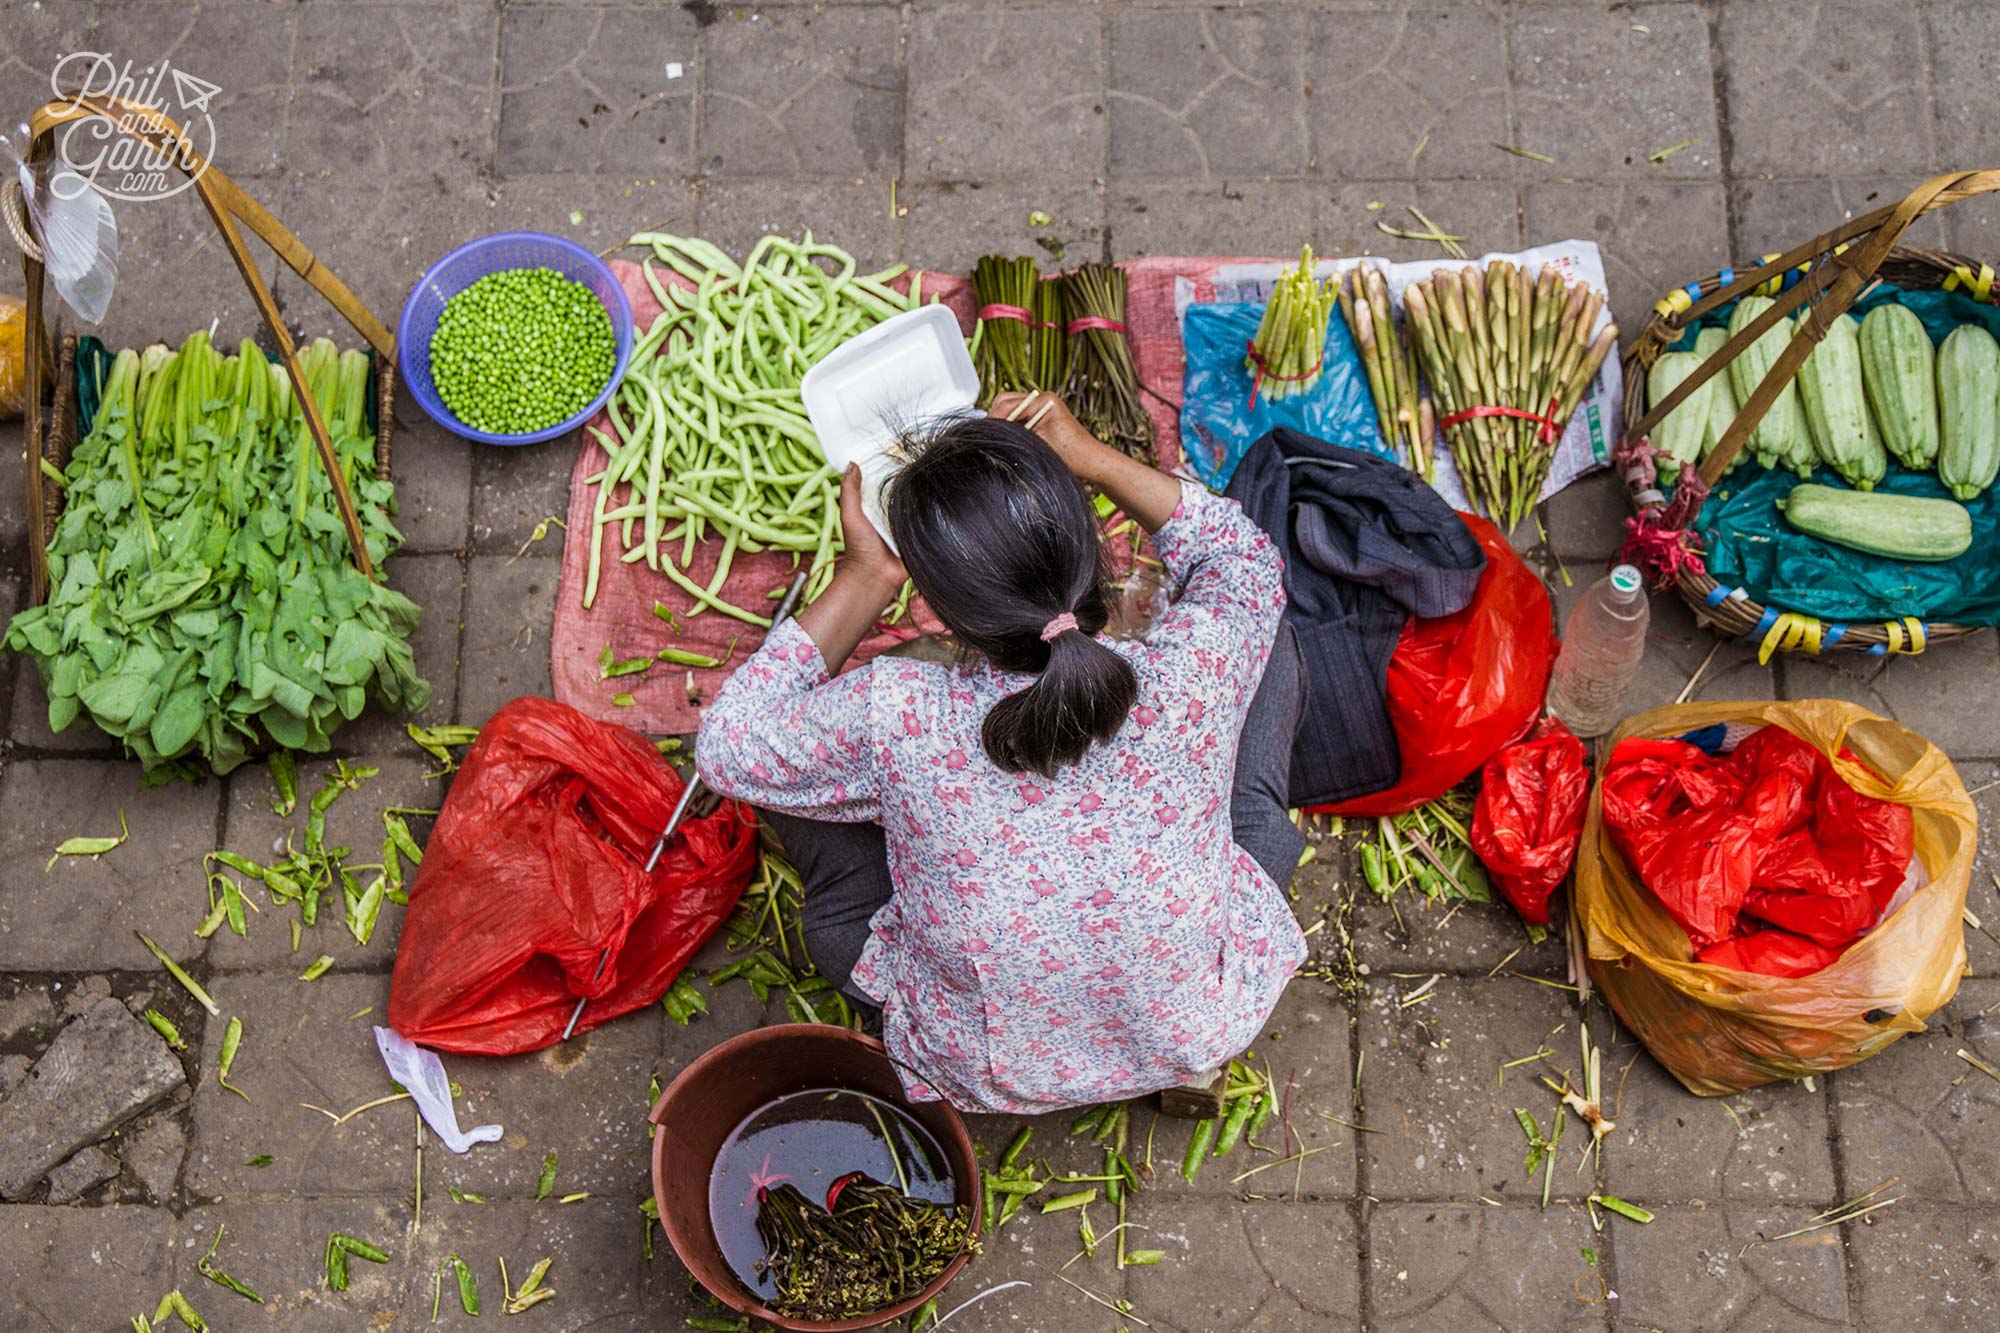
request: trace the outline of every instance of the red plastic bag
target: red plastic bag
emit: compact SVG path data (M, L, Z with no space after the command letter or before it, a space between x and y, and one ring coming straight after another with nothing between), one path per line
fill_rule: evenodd
M757 858L754 815L731 801L706 818L684 821L651 876L643 866L682 793L684 783L648 741L621 727L599 723L552 699L522 698L505 705L482 729L447 797L413 885L393 974L388 1016L393 1029L420 1045L458 1053L504 1055L539 1049L558 1041L579 997L590 999L576 1028L580 1033L653 1001L734 908Z
M1836 953L1873 926L1905 878L1914 843L1912 813L1905 806L1863 795L1844 782L1821 751L1779 726L1766 726L1745 737L1728 755L1716 756L1681 740L1626 739L1619 744L1606 767L1602 797L1605 827L1632 871L1685 930L1700 956L1755 927L1738 923L1744 914ZM1809 955L1789 942L1772 941L1738 950L1748 958L1764 951L1801 966ZM1844 749L1840 759L1860 763Z
M1732 938L1700 951L1696 956L1698 962L1707 965L1777 977L1801 978L1818 972L1839 959L1840 949L1826 947L1785 930L1765 928Z
M1505 747L1486 761L1470 828L1471 847L1501 891L1527 923L1549 925L1548 898L1571 870L1581 836L1589 786L1585 747L1561 722L1549 717L1527 739Z
M1371 816L1403 813L1438 797L1462 781L1505 744L1522 736L1540 715L1557 646L1552 604L1543 584L1493 524L1473 514L1460 513L1489 562L1472 601L1454 615L1407 622L1386 672L1387 705L1402 757L1402 774L1394 787L1310 810L1344 815Z

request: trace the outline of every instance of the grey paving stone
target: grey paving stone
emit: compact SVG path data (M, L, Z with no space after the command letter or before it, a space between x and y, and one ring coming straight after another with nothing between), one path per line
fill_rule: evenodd
M25 513L25 476L19 462L25 458L25 428L20 418L0 423L0 457L8 461L0 469L0 509L0 544L10 549L19 548L25 553L26 530ZM0 580L0 611L10 619L25 604L26 574L25 559L19 569L10 569Z
M1074 7L1007 15L992 11L918 11L909 38L905 162L916 179L999 179L1046 182L1056 176L1087 180L1102 170L1107 147L1107 117L1099 79L1100 29L1097 15Z
M539 230L562 236L610 259L637 230L659 230L684 233L693 226L695 189L669 165L644 157L631 163L618 163L631 173L583 176L571 174L512 175L490 184L483 232L517 229ZM637 261L640 251L625 251L623 257Z
M1112 1265L1108 1249L1101 1246L1097 1261L1080 1260L1059 1278L1051 1275L1079 1250L1076 1219L1064 1213L1042 1218L1023 1212L996 1236L983 1241L984 1248L939 1301L944 1312L984 1292L1016 1283L1027 1284L999 1290L956 1317L947 1327L956 1330L962 1323L970 1333L1066 1333L1077 1328L1112 1327L1113 1314L1064 1281L1076 1282L1100 1299L1117 1302L1127 1290L1122 1275ZM1133 1312L1150 1321L1152 1315L1142 1307ZM1138 1232L1141 1243L1152 1239Z
M472 548L480 553L514 555L542 521L553 514L560 521L567 515L569 478L576 459L579 431L536 444L508 447L476 447L474 463ZM544 539L529 549L537 556L553 558L561 554L566 530L551 524Z
M341 173L351 187L357 173L392 173L411 162L414 149L431 169L453 174L492 166L500 16L491 6L429 7L415 11L396 5L307 7L301 12L292 105L284 143L284 164L291 171ZM370 34L365 42L350 39L357 28Z
M261 885L247 884L246 898L262 910L247 914L247 934L239 938L226 924L209 937L209 964L223 970L257 969L292 978L322 953L332 955L340 971L383 971L392 966L405 909L385 901L367 944L358 944L346 925L338 888L323 897L314 924L303 928L298 950L292 950L288 923L299 915L297 904L271 900ZM378 863L385 833L383 815L388 808L439 809L449 781L424 778L436 764L404 740L393 754L376 753L356 762L380 771L336 799L325 816L324 846L352 848L348 861L356 865ZM267 863L284 855L284 847L303 848L309 802L335 768L333 761L310 759L298 763L299 801L293 816L280 818L272 808L274 789L262 767L245 767L230 783L223 846L258 863ZM192 930L207 910L205 896L191 885L177 916ZM433 820L422 815L405 818L420 847L427 841ZM404 863L406 885L414 880L416 868ZM364 887L374 872L355 872Z
M1859 179L1826 178L1779 180L1740 179L1732 184L1739 262L1748 264L1767 254L1779 254L1874 210L1895 204L1926 177L1921 171L1904 176L1870 176ZM1947 212L1919 218L1904 234L1903 244L1937 248L1945 245Z
M2000 652L1994 631L1984 630L1960 642L1941 645L1917 658L1876 658L1852 652L1815 658L1794 654L1785 659L1782 669L1787 698L1844 698L1904 723L1952 755L1973 758L2000 755L2000 719L1989 709L1966 706L1968 702L1988 696L2000 674Z
M1993 8L1973 1L1934 6L1925 13L1926 36L1925 47L1935 68L1932 83L1935 111L1938 158L1941 165L1992 160L2000 148L2000 133L1978 101L1989 85L1978 62L1978 52L1990 49L2000 33Z
M949 182L912 185L899 192L899 207L906 207L904 259L913 266L946 273L968 274L977 258L990 253L1031 256L1047 270L1103 258L1105 203L1087 177L1051 177L1041 183L1025 186ZM1030 215L1044 211L1052 220L1044 226L1034 226Z
M99 1000L68 1020L19 1086L0 1107L0 1196L16 1201L52 1167L179 1086L185 1080L181 1067L154 1032L113 999Z
M1561 980L1565 965L1560 938L1554 936L1538 944L1530 939L1518 914L1502 900L1492 904L1433 902L1406 887L1386 905L1365 889L1359 895L1353 926L1357 953L1370 969L1373 985L1387 985L1387 974L1398 971L1487 973L1497 968Z
M551 690L549 634L558 581L558 561L532 555L515 562L503 557L473 557L468 563L465 633L462 640L459 721L477 726L510 699L526 695L548 696Z
M1545 1212L1525 1202L1497 1208L1481 1204L1385 1204L1374 1211L1367 1224L1367 1282L1374 1327L1596 1330L1605 1327L1604 1305L1592 1306L1578 1299L1577 1290L1594 1293L1593 1272L1581 1250L1604 1248L1582 1205L1553 1205Z
M901 149L898 122L897 15L891 8L873 9L803 9L721 13L703 35L703 102L698 162L704 175L805 177L893 172Z
M1526 237L1532 245L1575 237L1596 240L1603 255L1613 314L1628 345L1652 314L1653 304L1667 291L1714 273L1731 260L1725 191L1719 183L1636 182L1619 185L1538 183L1525 187Z
M1226 178L1263 175L1299 176L1307 164L1305 77L1305 20L1298 14L1276 9L1269 12L1189 11L1123 12L1113 15L1110 27L1110 167L1120 176Z
M1972 928L1968 922L1965 934L1969 969L1973 975L1990 977L2000 973L2000 928L2000 885L1993 876L2000 870L2000 800L2000 785L1977 790L1989 782L2000 782L2000 763L1959 761L1956 766L1974 801L1978 826L1975 842L1976 854L1965 907L1980 921L1983 930Z
M213 1080L224 1023L207 1023L198 1067L204 1072L195 1094L192 1140L184 1177L190 1196L209 1198L380 1195L399 1200L412 1186L415 1112L405 1102L373 1109L339 1125L302 1105L307 1102L338 1115L391 1092L389 1078L374 1043L372 1025L385 1021L389 977L336 970L307 985L290 974L233 974L217 978L212 992L226 1013L244 1018L242 1044L230 1080L249 1100L219 1088ZM247 1160L263 1153L276 1159L268 1168L248 1167Z
M374 705L335 734L335 746L348 753L378 754L410 750L406 727L410 722L432 725L449 721L455 716L459 641L463 618L464 562L459 556L450 554L423 555L399 554L385 564L389 584L411 598L424 612L411 641L418 673L431 685L431 700L425 708L411 714Z
M1607 1181L1616 1196L1643 1203L1785 1200L1816 1205L1808 1213L1839 1200L1830 1147L1826 1088L1811 1092L1801 1084L1776 1084L1721 1099L1695 1097L1629 1038L1605 1050L1603 1081L1608 1097L1616 1087L1611 1113L1619 1126L1605 1143ZM1575 1042L1556 1043L1565 1056L1575 1049Z
M687 12L634 9L518 7L508 11L501 41L501 96L496 163L502 174L615 169L622 164L644 162L663 172L683 171L692 162L695 79L685 75L696 70L697 22ZM682 62L684 77L670 80L666 65Z
M663 1085L670 1084L674 1077L698 1056L731 1037L765 1024L766 1008L758 1004L748 985L739 981L712 988L705 977L691 968L687 974L691 983L698 987L708 1006L707 1012L691 1019L685 1027L671 1021L661 1021L662 1046L657 1071ZM717 954L718 966L735 958ZM643 1103L643 1083L638 1094Z
M12 1043L17 1036L38 1044L52 1035L57 1016L55 1007L45 987L29 983L0 1005L0 1042Z
M1950 248L1955 252L1978 258L2000 253L2000 203L1989 196L1980 196L1946 209L1941 220L1950 238ZM1925 226L1931 219L1920 219L1918 226Z
M120 272L125 275L100 327L88 330L112 348L140 348L160 340L176 347L196 327L214 321L216 341L233 347L245 336L267 343L269 338L250 291L192 189L167 198L128 202L117 209ZM261 118L220 111L221 151L232 179L253 198L272 208L280 207L286 191L281 177L255 174L239 165L226 138L241 118L249 129ZM304 287L287 285L290 275L261 242L248 242L254 264L284 311L304 295ZM191 8L145 6L146 12L195 14Z
M557 1196L580 1191L638 1200L650 1180L650 1148L646 1126L648 1080L657 1070L663 1015L658 1006L648 1006L539 1053L505 1058L450 1057L447 1068L463 1087L473 1123L501 1122L506 1130L505 1138L456 1157L444 1152L426 1152L427 1185L432 1191L454 1186L495 1198L532 1199L546 1152L558 1153Z
M1159 1328L1198 1333L1220 1333L1224 1330L1310 1330L1357 1326L1360 1305L1357 1231L1349 1207L1341 1204L1245 1204L1232 1200L1158 1200L1144 1194L1132 1212L1144 1230L1133 1245L1167 1250L1158 1266L1128 1269L1128 1294L1136 1313Z
M428 419L407 392L399 392L392 437L392 473L397 489L398 512L395 520L410 553L464 550L468 539L474 457L480 447L450 432Z
M1505 20L1494 8L1474 4L1418 5L1400 4L1368 6L1369 11L1312 14L1311 117L1316 171L1335 179L1399 177L1412 174L1512 178L1521 160L1493 147L1493 142L1517 142L1510 128ZM1523 146L1554 155L1556 148L1522 141Z
M863 273L891 267L901 254L902 222L890 213L890 189L887 178L783 181L766 179L706 180L697 185L700 222L697 232L740 260L767 233L798 239L810 230L815 240L834 244L852 253ZM899 210L909 206L915 188L899 188L896 199Z
M116 1178L121 1170L118 1160L97 1146L89 1146L80 1150L49 1173L46 1201L51 1204L69 1205L78 1203L88 1193L105 1182Z
M483 1316L500 1310L503 1292L498 1261L505 1259L510 1282L517 1287L539 1259L553 1261L543 1282L559 1294L522 1317L541 1316L554 1327L622 1330L681 1327L686 1314L711 1312L687 1296L681 1270L661 1232L654 1232L655 1259L643 1259L638 1194L598 1196L570 1205L497 1201L488 1205L455 1205L440 1192L435 1200L427 1193L422 1230L406 1244L412 1258L403 1271L402 1321L423 1326L431 1317L434 1276L455 1253L474 1271ZM465 1323L452 1271L446 1271L441 1306L443 1323Z
M224 1232L215 1262L263 1296L264 1305L253 1317L286 1329L339 1330L388 1327L409 1308L419 1268L406 1235L410 1212L406 1199L289 1199L267 1202L232 1201L196 1207L179 1219L171 1252L172 1280L216 1328L223 1317L247 1322L241 1299L208 1282L195 1267L221 1227ZM330 1234L338 1232L375 1244L390 1254L387 1265L355 1259L350 1262L350 1284L346 1292L331 1292L325 1279L324 1256ZM429 1271L423 1271L423 1319L429 1316Z
M170 1283L170 1237L176 1221L165 1209L134 1207L81 1208L12 1206L0 1209L0 1306L15 1327L58 1330L129 1328L133 1314L148 1313Z
M175 66L221 87L211 103L216 142L212 155L233 177L277 170L281 163L282 128L291 102L290 77L296 14L268 14L237 6L200 7L146 4L136 0L107 0L97 10L97 32L116 35L119 53L129 52L136 68L166 58Z
M1649 5L1642 24L1621 11L1525 10L1512 19L1515 112L1521 143L1554 155L1565 174L1616 180L1716 177L1721 161L1705 14L1695 5ZM1648 160L1651 153L1691 138L1697 142L1656 164Z
M1323 201L1317 233L1328 255L1374 255L1404 262L1444 257L1437 242L1406 239L1381 232L1379 223L1407 232L1428 230L1407 209L1413 204L1446 233L1462 237L1461 245L1468 255L1519 250L1522 241L1519 200L1515 186L1503 181L1417 179L1334 183Z
M1693 679L1688 701L1775 698L1772 668L1757 664L1757 644L1743 640L1721 641L1713 631L1699 622L1677 590L1652 593L1645 655L1624 700L1627 715L1674 702ZM1566 626L1569 614L1599 576L1602 566L1572 566L1573 587L1555 586L1554 595L1559 625Z
M151 1119L122 1131L117 1141L121 1157L151 1202L165 1204L171 1199L186 1149L186 1132L178 1118L169 1113L156 1113Z
M21 81L35 96L53 96L51 78L59 57L73 51L87 50L95 16L91 7L47 4L20 6L0 35L0 67L7 69L10 79Z
M1730 0L1722 6L1718 34L1732 139L1732 164L1735 171L1798 176L1905 170L1935 160L1930 109L1924 90L1925 50L1917 15L1912 10L1825 2L1797 5Z
M1351 1196L1355 1188L1356 1162L1354 1123L1362 1122L1354 1107L1354 1070L1347 1010L1332 987L1310 978L1298 978L1288 988L1252 1051L1260 1070L1268 1062L1292 1131L1288 1138L1280 1116L1274 1114L1257 1136L1257 1147L1241 1140L1228 1156L1210 1159L1191 1185L1178 1172L1194 1130L1193 1122L1162 1118L1157 1128L1155 1170L1147 1195L1179 1202L1178 1196L1239 1197L1246 1194L1275 1199L1326 1200ZM1309 1155L1287 1166L1271 1164L1303 1152ZM1150 1118L1135 1111L1135 1124L1150 1126Z
M48 700L36 666L31 658L9 654L8 661L15 666L11 706L9 711L10 737L15 744L33 751L51 751L82 755L110 755L118 752L118 743L81 716L61 733L51 731L48 724Z
M1656 1208L1654 1221L1642 1226L1614 1216L1608 1220L1616 1249L1617 1307L1621 1327L1748 1329L1853 1327L1842 1243L1837 1231L1823 1231L1765 1244L1756 1243L1804 1225L1809 1208L1782 1210Z
M1618 549L1628 535L1623 523L1633 513L1624 481L1616 468L1606 468L1578 479L1544 502L1543 518L1552 550L1566 562L1573 578L1582 580L1595 574Z
M1990 1274L2000 1262L2000 1230L1990 1212L1936 1209L1915 1205L1890 1210L1851 1230L1852 1262L1860 1280L1861 1306L1857 1323L1866 1329L1892 1322L1945 1333L1993 1328L2000 1305Z
M1540 1182L1524 1178L1525 1140L1512 1109L1527 1100L1546 1125L1550 1099L1524 1066L1501 1079L1501 1064L1552 1047L1559 1067L1576 1041L1577 1021L1567 993L1509 977L1473 980L1447 977L1435 982L1428 999L1402 1003L1430 978L1397 979L1376 989L1361 1012L1363 1109L1376 1132L1362 1136L1369 1193L1382 1199L1491 1197L1507 1201L1540 1200ZM1590 1180L1574 1175L1573 1158L1565 1152L1566 1163L1557 1171L1554 1193L1560 1199L1588 1189Z
M32 1067L33 1061L27 1055L12 1054L0 1057L0 1098L4 1098L24 1081Z
M1108 192L1106 206L1110 248L1115 258L1125 260L1155 255L1238 255L1284 257L1295 261L1302 239L1315 236L1323 186L1290 182L1238 181L1226 178L1215 184L1136 184L1118 179Z
M2000 1195L2000 1150L1995 1147L1995 1130L2000 1124L2000 1085L1954 1055L1961 1048L1991 1063L2000 1060L2000 1022L1986 1010L2000 1002L2000 983L1975 978L1962 983L1957 996L1926 1032L1903 1038L1874 1058L1833 1076L1833 1107L1849 1183L1856 1193L1895 1176L1912 1197L1928 1203L1973 1202L1989 1209Z
M0 803L9 813L0 830L0 925L0 969L43 970L94 968L155 969L158 965L133 934L145 929L184 962L200 953L185 936L168 932L189 895L201 889L200 860L213 845L220 783L212 779L197 785L175 783L140 794L138 764L72 760L15 760L0 775ZM116 834L118 811L127 814L129 841L99 858L66 857L45 870L49 855L62 840L76 834Z

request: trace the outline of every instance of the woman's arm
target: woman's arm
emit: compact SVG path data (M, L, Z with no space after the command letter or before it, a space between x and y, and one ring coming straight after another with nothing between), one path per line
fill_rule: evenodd
M835 674L868 634L878 618L895 599L907 577L903 565L889 549L860 507L860 470L851 464L842 480L840 499L845 550L825 591L796 618L819 648L829 674Z
M987 414L1004 418L1015 414L1030 397L1017 418L1024 422L1040 416L1034 432L1051 447L1078 478L1101 491L1148 532L1158 531L1173 515L1181 500L1181 484L1175 479L1095 439L1074 417L1067 406L1052 395L1007 393L997 396Z

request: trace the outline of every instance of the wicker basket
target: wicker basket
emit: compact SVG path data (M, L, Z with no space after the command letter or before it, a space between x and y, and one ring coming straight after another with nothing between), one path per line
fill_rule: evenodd
M180 127L154 109L108 97L80 94L43 105L30 120L29 166L45 181L56 132L83 120L102 119L116 131L138 139L187 174L245 282L298 395L306 421L328 473L356 565L371 578L378 576L361 538L359 520L320 411L305 391L293 341L272 295L244 241L243 228L264 240L293 271L317 290L375 351L378 475L389 475L396 343L386 328L318 258L272 215L193 148ZM59 349L52 345L44 304L44 258L23 225L8 225L21 247L26 288L26 363L25 466L27 510L41 521L29 521L29 601L37 605L47 594L46 548L63 504L59 489L44 486L43 462L62 468L77 441L74 338L64 337ZM52 394L46 410L43 393Z
M1741 274L1730 268L1666 294L1624 356L1625 432L1616 455L1636 512L1624 555L1648 568L1659 582L1672 582L1700 620L1724 636L1756 639L1761 661L1780 651L1915 654L1936 643L1966 637L1978 627L1911 617L1875 623L1823 623L1817 618L1756 602L1744 589L1721 586L1706 572L1692 524L1703 500L1826 329L1872 284L1885 279L1908 289L1966 289L1977 300L1994 302L1996 273L1990 266L1952 254L1896 245L1912 221L1936 209L2000 188L2000 171L1956 172L1931 179L1898 204L1872 212L1781 255L1769 255ZM1700 469L1684 469L1671 501L1658 489L1648 433L1680 402L1777 322L1803 308L1797 332ZM1772 297L1774 306L1728 342L1659 403L1647 407L1647 375L1657 358L1711 311L1753 291Z

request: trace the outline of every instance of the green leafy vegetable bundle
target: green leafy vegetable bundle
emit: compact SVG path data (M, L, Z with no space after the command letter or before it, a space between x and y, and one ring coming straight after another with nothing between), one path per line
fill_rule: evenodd
M414 711L428 702L429 685L417 676L409 639L422 613L408 598L363 576L355 566L328 479L286 374L246 339L236 355L223 356L199 330L174 351L162 345L118 353L99 388L100 407L61 478L66 503L48 552L50 598L13 618L3 643L33 656L48 696L51 728L60 731L87 720L118 739L150 769L199 754L216 772L228 772L267 738L288 749L321 752L340 723L358 716L367 701ZM376 566L402 541L389 519L394 503L392 482L376 474L374 433L366 416L367 357L320 338L299 354L306 382L323 414Z

